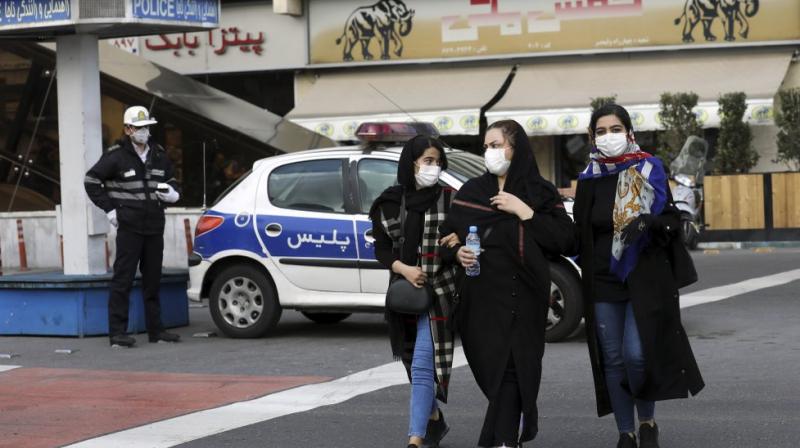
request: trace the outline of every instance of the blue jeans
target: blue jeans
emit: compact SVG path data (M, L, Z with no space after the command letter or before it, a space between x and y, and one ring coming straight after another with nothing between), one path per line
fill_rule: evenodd
M417 332L411 367L411 395L410 402L409 437L415 436L423 439L426 435L428 421L430 417L438 407L435 390L434 349L428 315L424 313L418 317Z
M641 341L636 324L631 303L627 302L595 302L595 312L598 341L602 352L604 370L612 407L619 432L624 433L635 432L633 409L635 404L640 421L654 419L655 403L651 401L634 400L629 392L621 384L626 381L631 391L639 391L645 380L645 362Z

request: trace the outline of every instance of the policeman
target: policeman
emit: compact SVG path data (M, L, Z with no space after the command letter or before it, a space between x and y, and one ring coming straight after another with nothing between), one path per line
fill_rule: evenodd
M150 342L178 342L180 338L177 334L166 332L161 321L159 293L163 253L163 236L165 224L164 206L168 203L175 203L180 197L171 162L162 146L151 139L148 127L157 123L144 106L134 106L125 110L123 118L125 137L109 148L86 174L84 181L86 192L94 204L105 211L111 224L117 228L116 253L109 297L109 334L111 347L133 347L137 340L127 335L129 304L129 296L138 264L141 273L147 331Z

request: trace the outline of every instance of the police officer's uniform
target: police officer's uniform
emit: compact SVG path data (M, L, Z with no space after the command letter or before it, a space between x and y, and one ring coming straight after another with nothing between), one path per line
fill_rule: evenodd
M159 288L161 275L163 252L163 234L165 225L164 204L155 193L159 183L167 183L177 192L179 187L174 175L172 164L163 148L150 138L145 161L141 159L129 137L125 137L107 150L100 159L86 174L84 182L85 188L91 200L108 214L115 209L118 226L116 241L116 255L109 299L109 335L113 346L118 338L135 342L125 336L128 324L129 295L138 265L142 274L142 285L147 331L151 342L162 340L177 340L177 335L164 332L160 316Z

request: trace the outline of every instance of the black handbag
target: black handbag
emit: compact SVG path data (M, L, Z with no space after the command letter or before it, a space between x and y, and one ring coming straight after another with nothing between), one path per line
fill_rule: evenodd
M393 274L387 291L385 304L386 308L393 312L418 315L427 312L430 308L432 304L432 291L428 284L418 289L401 275L397 274ZM405 196L403 192L400 207L400 237L396 244L399 245L400 257L402 260L403 245L405 240L404 236L405 214Z
M432 296L431 289L428 285L418 288L413 285L402 276L397 276L390 284L386 296L386 307L390 310L398 313L419 315L425 313L430 309L432 302Z
M678 234L671 239L669 247L667 249L674 278L678 289L692 284L698 281L698 275L695 268L692 257L684 244L682 236L679 231Z

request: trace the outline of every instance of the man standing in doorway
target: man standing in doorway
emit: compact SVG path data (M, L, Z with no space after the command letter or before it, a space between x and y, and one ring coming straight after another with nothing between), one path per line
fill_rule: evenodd
M95 205L105 211L111 224L117 228L116 251L109 297L109 334L111 347L133 347L137 340L127 335L130 293L138 264L142 276L142 290L144 301L146 325L150 342L179 342L180 336L165 331L161 319L159 292L163 253L163 236L165 223L164 206L179 201L178 183L174 177L172 164L163 148L150 137L149 127L157 123L144 106L132 106L125 111L123 118L125 136L114 145L107 149L100 159L86 174L84 182L86 192Z

